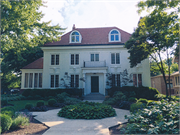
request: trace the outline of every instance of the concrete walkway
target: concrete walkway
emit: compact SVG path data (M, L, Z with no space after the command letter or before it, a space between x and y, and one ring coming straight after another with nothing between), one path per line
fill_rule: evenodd
M95 120L88 120L82 119L78 120L68 119L57 116L57 112L58 113L60 109L53 109L55 110L50 110L46 112L33 112L33 115L37 115L35 118L40 121L46 125L50 127L43 135L109 135L109 130L108 128L110 127L127 121L124 117L125 115L129 115L130 113L129 111L120 109L115 109L116 111L117 116L115 117L113 117Z

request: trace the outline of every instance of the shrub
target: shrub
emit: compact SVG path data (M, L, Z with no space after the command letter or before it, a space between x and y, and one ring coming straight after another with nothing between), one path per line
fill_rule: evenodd
M31 111L47 111L47 107L45 106L36 107L38 106L31 108Z
M0 125L0 135L2 132L2 127Z
M109 98L106 100L102 102L105 104L110 105L114 105L116 102L114 98Z
M25 109L30 110L33 108L33 104L28 103L25 105Z
M58 116L67 118L72 119L100 119L108 117L111 117L116 115L115 111L111 106L99 103L89 102L85 101L87 102L82 102L75 105L71 105L63 107L58 113Z
M28 117L27 117L20 115L19 116L15 118L12 122L11 129L15 129L19 127L20 126L28 125L29 124L29 120Z
M164 100L157 102L152 106L147 106L147 108L145 108L136 112L137 113L131 113L131 115L127 116L124 117L127 119L128 119L129 124L127 124L127 126L125 129L125 134L179 134L179 126L180 108L180 103L176 103L172 101L169 102L168 100Z
M75 98L67 97L64 102L64 104L69 105L74 105L81 102L81 100Z
M5 107L4 106L1 110L1 113L4 114L5 114L11 117L12 118L15 114L15 109L13 107L9 106Z
M37 108L38 107L44 106L44 101L43 100L39 100L36 104Z
M65 101L65 97L63 95L59 94L57 96L57 102L62 103Z
M127 100L130 102L137 102L137 98L133 97L131 97Z
M137 101L140 102L141 102L147 105L148 104L148 100L143 98L141 98Z
M11 126L12 125L12 121L11 117L5 114L0 114L1 122L2 132L4 132L8 130L9 130L9 129Z
M141 102L136 102L138 103L133 103L130 107L130 112L135 112L140 109L140 110L144 108L146 106Z
M49 98L48 103L49 106L53 106L58 102L54 99L50 99Z
M124 109L128 109L129 110L132 103L132 102L127 101L123 101L119 104L119 108Z
M161 100L166 98L166 95L162 94L157 94L154 96L156 100L161 101Z
M8 103L7 99L2 99L1 101L1 105L4 106L6 106Z

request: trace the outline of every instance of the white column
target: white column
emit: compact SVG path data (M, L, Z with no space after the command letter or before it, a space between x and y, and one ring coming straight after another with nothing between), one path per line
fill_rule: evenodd
M86 88L85 84L86 79L85 78L85 73L83 73L83 78L85 81L83 81L84 94L85 96L86 94L86 89L85 86Z
M105 91L106 92L105 88L106 90L106 73L104 73L104 95L106 94Z

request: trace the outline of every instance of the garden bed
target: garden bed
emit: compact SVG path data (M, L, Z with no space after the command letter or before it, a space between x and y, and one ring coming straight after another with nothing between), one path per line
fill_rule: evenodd
M109 133L110 135L114 135L125 134L121 129L126 127L127 126L127 122L113 126L109 128Z

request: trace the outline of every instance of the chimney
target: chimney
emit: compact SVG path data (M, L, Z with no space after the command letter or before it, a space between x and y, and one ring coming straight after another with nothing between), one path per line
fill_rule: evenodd
M73 24L73 26L72 30L76 29L75 28L75 24Z

